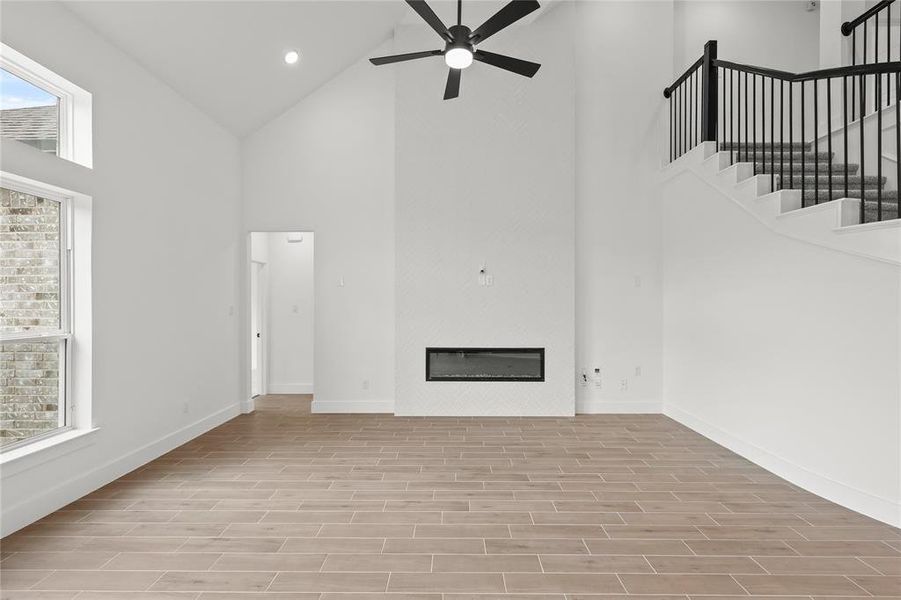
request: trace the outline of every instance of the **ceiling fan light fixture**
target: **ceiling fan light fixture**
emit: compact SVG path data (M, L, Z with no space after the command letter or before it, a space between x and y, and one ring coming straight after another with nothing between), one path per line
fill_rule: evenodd
M540 64L482 50L477 50L473 48L493 35L540 8L538 0L511 0L495 14L473 31L462 23L462 0L457 0L457 24L447 27L429 6L426 0L406 0L407 4L436 32L445 43L444 50L430 50L370 58L371 63L378 66L443 55L449 70L443 99L448 100L459 97L460 91L462 70L470 66L474 60L523 76L531 78L535 75L541 66Z
M448 67L455 69L464 69L470 66L473 61L473 53L467 48L458 47L447 50L445 54L445 61Z

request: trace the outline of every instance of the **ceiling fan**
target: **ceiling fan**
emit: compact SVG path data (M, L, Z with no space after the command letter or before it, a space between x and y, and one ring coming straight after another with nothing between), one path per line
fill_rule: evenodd
M462 24L462 0L457 0L457 24L447 27L424 0L405 0L436 32L446 43L444 50L435 50L379 57L369 59L375 66L435 56L444 56L449 72L444 96L445 100L459 97L462 70L471 65L474 60L478 61L531 78L541 68L539 64L473 48L496 33L541 7L536 0L513 0L476 29L472 30Z

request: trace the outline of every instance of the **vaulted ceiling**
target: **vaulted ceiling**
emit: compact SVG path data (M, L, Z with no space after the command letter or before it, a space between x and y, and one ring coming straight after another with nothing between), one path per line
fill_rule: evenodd
M243 136L257 129L366 54L391 35L393 29L411 10L400 0L340 1L191 1L102 0L98 1L67 1L66 6L102 35L236 135ZM300 63L289 67L283 61L285 50L298 49L302 55Z
M355 62L367 56L381 43L389 38L399 23L429 28L403 0L64 0L66 6L87 24L237 136L245 136L270 121ZM475 28L510 0L463 0L463 22ZM454 0L428 0L443 22L452 24L457 14ZM282 61L286 50L296 49L303 55L299 63L290 67ZM556 0L542 0L542 8L520 22L529 23ZM442 48L437 36L431 48L397 48L398 52Z

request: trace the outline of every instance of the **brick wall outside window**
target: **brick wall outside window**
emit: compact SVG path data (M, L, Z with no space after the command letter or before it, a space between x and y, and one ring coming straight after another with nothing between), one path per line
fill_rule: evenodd
M60 203L32 195L0 188L0 332L7 333L27 331L55 331L60 324ZM37 341L8 341L0 344L0 445L5 445L58 427L60 362L59 342L55 340Z

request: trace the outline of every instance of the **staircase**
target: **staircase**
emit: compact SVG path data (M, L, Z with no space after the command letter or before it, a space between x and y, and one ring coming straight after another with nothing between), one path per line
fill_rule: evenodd
M863 195L864 207L861 223L866 223L900 218L898 190L886 190L886 177L879 178L874 175L863 175L863 194L861 192L861 180L858 163L835 162L835 153L813 152L810 143L774 144L768 142L755 144L726 142L719 145L719 149L730 153L732 163L753 163L753 173L757 175L772 175L772 191L792 189L801 191L801 208L847 197L859 201ZM830 162L832 166L831 189L829 171ZM845 193L845 173L849 190ZM881 216L879 210L879 198L881 192Z
M758 146L757 162L753 161L753 147L746 161L743 146L740 152L732 145L706 141L698 144L662 168L661 179L663 203L673 212L684 206L687 214L711 214L704 226L721 230L723 235L748 217L778 235L849 254L901 266L901 220L898 216L897 194L890 190L883 192L882 219L878 219L872 194L878 190L876 178L865 177L863 221L860 212L860 190L851 190L851 180L860 185L857 165L833 164L833 168L840 174L840 184L833 173L833 199L829 200L828 175L820 176L821 190L807 189L814 181L813 153L806 144L794 144L795 159L804 158L805 188L802 193L800 163L796 162L792 188L788 186L790 177L785 173L786 187L780 187L779 171L782 164L778 158L787 154L788 146L770 146ZM849 175L849 197L844 196L844 174L846 168ZM829 156L820 152L820 167L829 165ZM763 165L764 156L774 162Z

